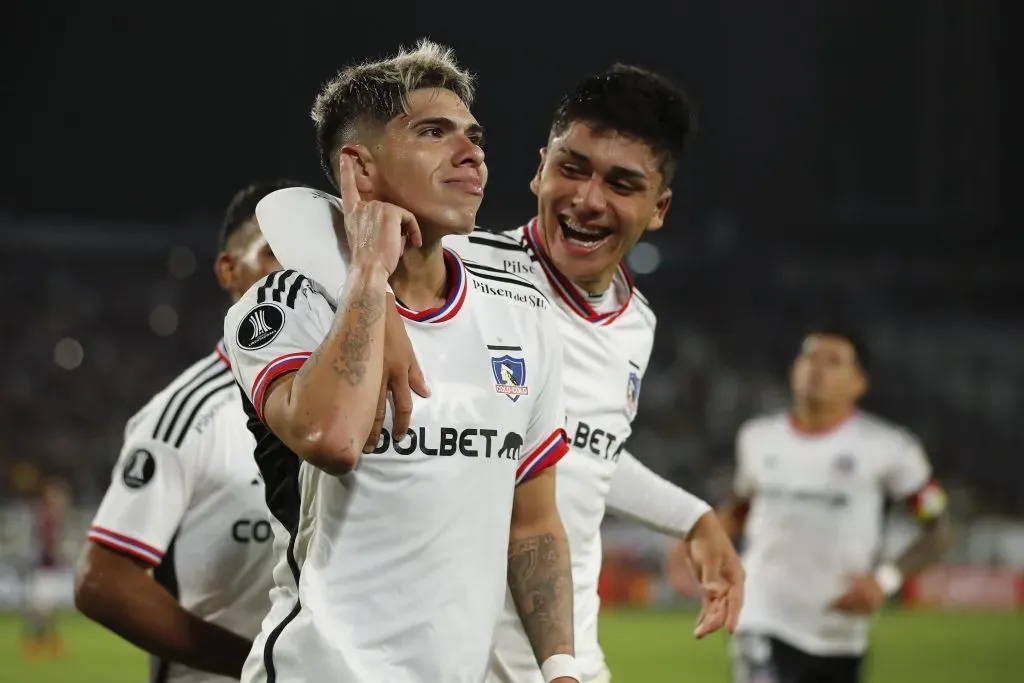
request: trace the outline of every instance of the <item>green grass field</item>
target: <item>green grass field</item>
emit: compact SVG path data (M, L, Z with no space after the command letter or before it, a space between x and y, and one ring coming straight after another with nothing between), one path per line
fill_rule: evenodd
M870 663L869 683L1007 683L1024 680L1024 614L948 614L895 612L884 615L876 626ZM602 620L603 641L616 683L724 683L727 679L725 638L715 637L697 644L690 635L694 615L683 613L623 611L607 613ZM0 680L4 683L142 683L145 679L145 658L140 652L81 618L68 616L61 622L67 651L61 659L26 662L19 648L19 623L16 617L0 615Z

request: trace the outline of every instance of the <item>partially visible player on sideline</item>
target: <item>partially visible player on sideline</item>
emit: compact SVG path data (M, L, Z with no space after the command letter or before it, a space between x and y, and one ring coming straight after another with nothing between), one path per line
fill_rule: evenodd
M280 553L272 608L243 671L242 681L343 681L355 683L480 683L486 674L495 623L503 604L507 579L537 660L557 683L581 681L573 659L571 568L565 534L555 506L553 466L566 451L560 363L561 343L549 303L529 283L479 268L441 247L442 236L472 231L487 179L480 126L470 112L474 83L446 48L423 40L416 49L379 62L345 68L319 95L313 110L323 169L341 191L344 226L352 249L351 266L340 292L327 292L299 272L283 270L255 285L227 314L224 333L236 378L243 389L273 514L290 540ZM433 394L413 405L411 430L396 434L388 414L376 448L360 453L375 417L383 370L385 309L389 282ZM493 285L519 294L515 300L486 289Z
M64 585L64 576L61 570L65 560L61 557L60 542L64 517L70 495L68 485L62 479L48 478L42 483L38 501L34 511L34 537L38 542L34 563L26 577L24 597L24 632L23 647L26 656L33 659L42 656L59 656L63 650L61 638L57 628L56 609L58 599Z
M236 681L268 608L273 564L272 541L262 479L252 455L254 444L222 344L182 373L127 422L122 450L109 488L93 522L78 569L75 594L76 606L86 615L151 654L150 679L156 683ZM298 184L285 181L254 184L238 192L229 204L221 229L215 274L220 285L234 302L256 281L280 267L259 229L253 213L257 202L271 191Z
M643 523L650 528L689 541L687 547L705 593L705 609L694 632L699 638L724 626L734 629L742 604L743 572L736 552L709 505L652 472L626 449L653 343L657 318L621 261L644 234L662 228L672 197L671 183L692 128L692 108L684 92L667 79L648 70L623 64L581 79L558 105L531 189L538 198L538 216L521 228L497 234L482 231L445 242L464 257L526 278L553 300L565 342L564 364L568 437L572 448L557 470L557 498L572 550L577 655L588 683L610 679L598 637L599 598L597 588L602 562L601 523L606 511ZM506 683L532 682L539 676L526 640L512 610L507 610L497 632L491 680Z
M952 544L952 526L946 510L946 496L934 477L921 443L911 432L856 408L868 387L869 352L856 332L842 326L820 326L808 333L790 374L793 402L790 412L755 418L743 424L737 436L735 481L732 497L719 512L731 534L746 537L747 600L734 644L734 681L738 683L857 683L861 678L871 616L900 588L904 580L939 560ZM886 502L904 503L922 527L920 537L893 562L878 563Z

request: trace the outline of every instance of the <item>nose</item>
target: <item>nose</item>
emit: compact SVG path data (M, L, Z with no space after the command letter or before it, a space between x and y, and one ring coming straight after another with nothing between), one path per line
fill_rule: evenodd
M602 188L602 184L599 178L591 177L578 185L576 195L573 201L574 208L589 213L600 213L606 208L606 200Z
M480 167L484 163L485 157L484 150L475 142L466 135L459 135L459 146L456 152L455 161L455 166L468 166L474 168Z

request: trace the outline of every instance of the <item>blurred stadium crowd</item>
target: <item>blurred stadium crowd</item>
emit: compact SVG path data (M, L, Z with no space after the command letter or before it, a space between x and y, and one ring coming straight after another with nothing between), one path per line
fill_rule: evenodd
M786 236L737 238L736 228L723 219L652 244L632 255L638 283L660 316L652 367L645 379L631 450L662 474L715 501L727 490L734 433L740 422L757 413L786 406L786 372L805 324L842 317L862 327L876 357L875 383L865 406L909 427L923 438L938 473L950 488L957 515L1024 513L1024 433L1018 427L1024 411L1024 320L1019 302L1024 294L1024 261L1013 247L968 230L940 232L880 226L831 229L825 241L817 230L792 228ZM71 482L77 504L97 504L109 480L125 422L154 392L217 342L226 304L211 275L215 227L184 229L83 225L61 227L52 222L5 227L0 260L0 287L6 307L0 347L8 363L0 387L0 499L32 492L40 476L59 475Z

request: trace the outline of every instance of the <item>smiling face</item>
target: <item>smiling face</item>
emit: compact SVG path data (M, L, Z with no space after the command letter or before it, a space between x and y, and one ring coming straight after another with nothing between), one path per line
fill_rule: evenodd
M437 236L467 233L473 231L487 181L487 168L482 147L483 129L454 91L424 87L409 94L405 111L387 123L379 140L367 147L371 160L366 169L374 198L405 208L415 215L423 232Z
M546 251L556 267L573 282L589 291L600 292L608 288L621 261L645 232L661 229L671 200L671 190L666 187L657 157L646 143L612 130L600 129L585 121L575 121L551 139L547 148L541 151L541 164L530 186L538 200L538 223Z

